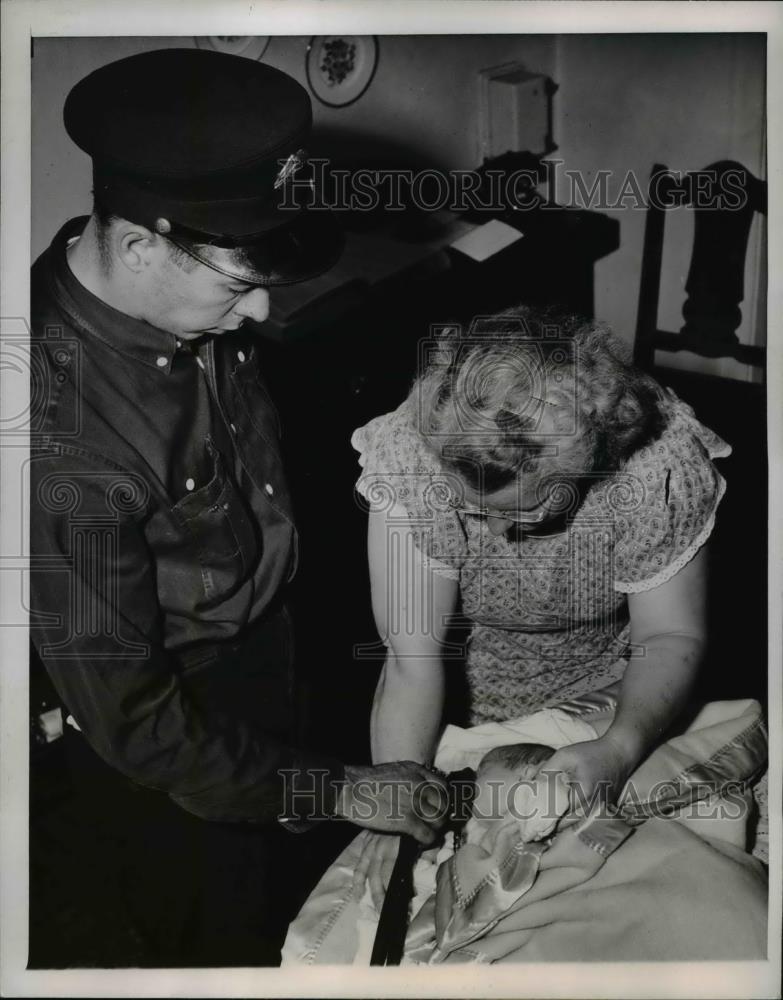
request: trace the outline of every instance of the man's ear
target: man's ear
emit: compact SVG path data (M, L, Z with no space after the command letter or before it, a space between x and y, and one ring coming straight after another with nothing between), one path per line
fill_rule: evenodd
M161 237L156 233L139 224L124 221L116 226L114 246L115 252L121 263L130 271L135 274L141 274L149 267L155 263L157 259L165 250Z

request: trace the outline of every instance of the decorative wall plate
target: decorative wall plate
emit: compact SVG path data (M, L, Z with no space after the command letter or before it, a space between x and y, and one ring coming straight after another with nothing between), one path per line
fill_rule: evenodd
M315 97L324 104L333 107L342 107L357 101L370 86L378 63L378 42L376 36L359 36L342 35L338 36L315 36L309 41L306 57L306 73L309 86Z
M202 49L212 50L227 54L240 55L256 60L261 58L269 43L271 36L195 36L196 46Z

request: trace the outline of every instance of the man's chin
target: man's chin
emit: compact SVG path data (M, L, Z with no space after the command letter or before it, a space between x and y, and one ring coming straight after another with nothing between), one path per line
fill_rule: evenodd
M241 321L240 323L230 326L226 326L216 327L212 328L206 332L213 334L223 334L238 331L242 325Z

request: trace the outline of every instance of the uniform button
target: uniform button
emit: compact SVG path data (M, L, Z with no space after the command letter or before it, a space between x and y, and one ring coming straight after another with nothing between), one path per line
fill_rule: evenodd
M194 490L195 483L193 478L187 478L185 485L187 490L190 491Z
M205 369L205 365L203 361L200 357L197 357L196 360L198 365L203 369Z
M273 486L269 483L266 483L264 488L266 493L270 496L274 495L274 490Z
M238 359L240 362L244 362L246 358L245 353L241 350L239 350L237 354Z
M166 356L159 356L156 361L156 364L160 367L165 367L168 362Z

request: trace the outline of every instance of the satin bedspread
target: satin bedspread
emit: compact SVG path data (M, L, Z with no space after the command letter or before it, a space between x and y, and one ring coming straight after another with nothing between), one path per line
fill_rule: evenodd
M441 848L424 853L414 869L415 896L412 903L403 964L557 961L748 960L766 957L767 877L765 867L745 850L753 800L745 785L766 763L766 733L759 705L752 700L707 704L686 732L661 746L633 773L612 816L565 816L550 840L525 842L517 819L498 819L499 828L480 844L463 844L455 853L450 835ZM283 964L368 964L378 918L366 887L354 884L354 870L366 833L361 833L329 868L290 927L283 952ZM449 726L440 744L435 764L443 770L475 767L491 747L518 742L543 742L555 747L599 736L611 722L615 696L611 688L523 719L462 730Z

